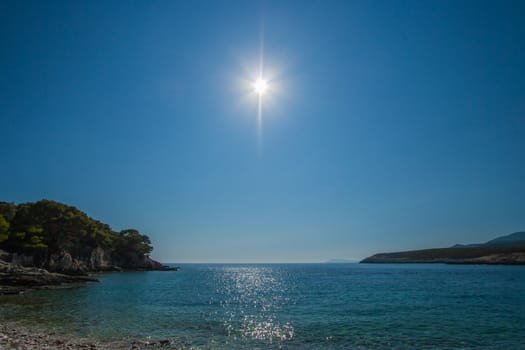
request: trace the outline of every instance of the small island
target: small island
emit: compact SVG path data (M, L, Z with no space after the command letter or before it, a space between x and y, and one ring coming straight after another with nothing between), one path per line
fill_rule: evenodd
M488 264L511 265L525 265L525 232L517 232L496 238L485 243L464 245L457 244L448 248L439 248L375 254L362 260L361 263L436 263L459 264Z
M153 249L150 238L134 229L127 229L117 232L112 230L110 226L92 218L77 208L59 202L48 200L18 204L0 202L0 294L8 294L19 293L29 288L34 289L74 285L87 282L97 282L96 278L88 277L90 273L110 271L139 270L177 270L178 268L168 267L150 258L149 254Z

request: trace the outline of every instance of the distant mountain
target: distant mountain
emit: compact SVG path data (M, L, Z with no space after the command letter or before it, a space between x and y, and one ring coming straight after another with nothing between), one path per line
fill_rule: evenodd
M521 243L525 244L525 232L517 232L510 234L498 237L489 241L484 243L470 244L457 244L451 247L454 248L478 247L498 246L505 245L512 245L521 244Z
M484 243L478 244L460 245L458 244L450 248L439 248L376 254L366 258L361 261L363 263L439 263L462 264L525 264L525 232L516 232L511 234L499 237Z
M525 232L521 231L523 232L517 232L507 235L496 238L485 243L484 245L503 245L520 243L525 243Z

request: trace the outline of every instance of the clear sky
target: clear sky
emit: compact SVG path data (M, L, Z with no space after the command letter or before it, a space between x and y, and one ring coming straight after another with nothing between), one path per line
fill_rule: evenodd
M19 203L47 198L73 205L118 230L133 226L151 237L155 248L152 256L164 262L301 262L343 258L358 259L377 252L441 246L484 241L525 228L525 1L63 1L0 1L0 200ZM262 39L269 90L263 97L261 135L257 127L257 98L247 83L257 74Z

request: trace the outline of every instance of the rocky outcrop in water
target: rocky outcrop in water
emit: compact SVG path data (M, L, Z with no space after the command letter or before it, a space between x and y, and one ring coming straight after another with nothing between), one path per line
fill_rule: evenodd
M165 266L146 255L134 254L128 254L124 260L115 262L100 247L92 251L89 259L76 259L66 252L59 255L54 255L49 258L48 269L33 267L33 257L16 254L10 254L0 249L0 294L17 294L28 289L34 289L51 288L72 286L89 282L97 282L99 281L86 275L91 272L119 271L130 270L178 270L178 268Z
M87 276L75 276L57 273L52 273L44 269L34 268L30 268L0 260L0 294L10 294L19 293L29 288L35 289L48 288L51 286L57 287L64 286L69 286L77 284L82 284L88 282L98 282L98 280Z

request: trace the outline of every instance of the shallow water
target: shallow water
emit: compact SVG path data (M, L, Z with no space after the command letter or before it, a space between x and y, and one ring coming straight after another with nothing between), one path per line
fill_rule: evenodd
M99 275L101 282L83 288L29 292L24 295L0 297L0 318L46 329L52 329L81 336L115 339L129 338L154 339L174 338L189 348L202 349L515 349L525 349L522 343L525 336L525 266L482 266L427 264L397 265L338 264L195 265L183 265L180 272L133 272Z

